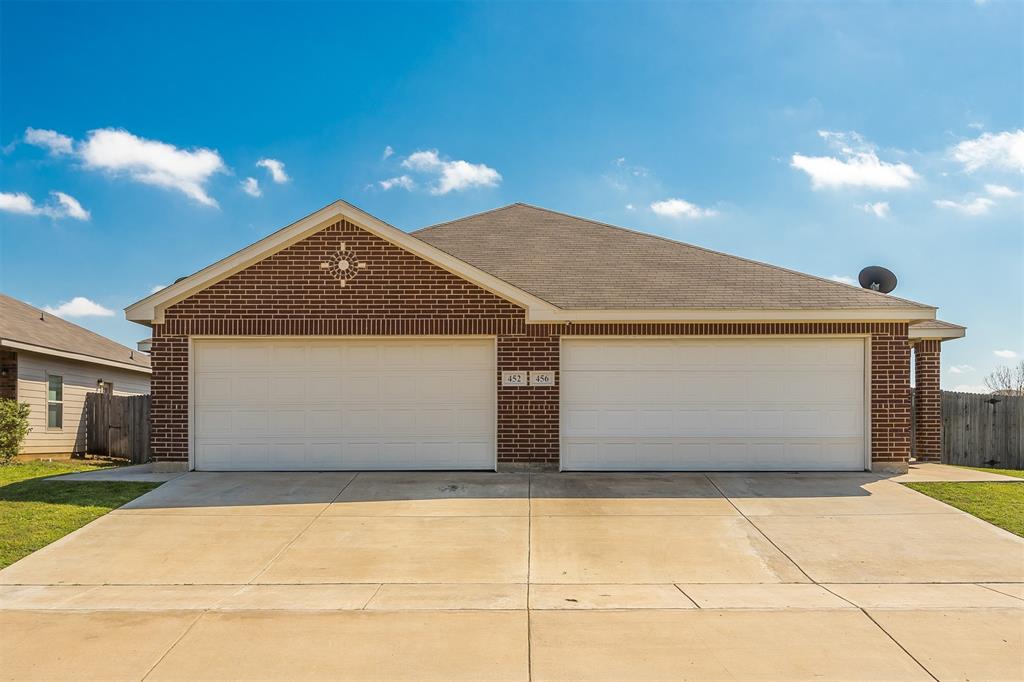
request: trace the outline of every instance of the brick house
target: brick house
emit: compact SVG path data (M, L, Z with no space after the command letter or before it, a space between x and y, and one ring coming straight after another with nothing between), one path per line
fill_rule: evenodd
M127 308L127 318L152 326L152 446L159 467L207 470L448 469L683 470L904 470L910 457L910 362L917 363L917 458L937 460L940 452L939 385L940 341L963 336L965 328L936 320L931 306L520 203L407 234L340 200Z

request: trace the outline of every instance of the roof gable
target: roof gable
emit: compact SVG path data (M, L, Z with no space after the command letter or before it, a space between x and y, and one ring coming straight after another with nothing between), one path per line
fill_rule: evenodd
M339 200L245 248L125 308L128 320L149 324L163 322L163 313L170 306L191 296L316 233L344 220L480 287L529 310L556 310L549 303L441 250L406 233L343 201Z
M313 320L380 320L444 318L448 320L477 319L484 315L495 318L522 319L524 309L346 220L341 219L268 256L166 308L164 314L166 321L206 319L212 316L251 320L278 318ZM341 260L351 264L344 271L331 269L332 264Z
M756 309L765 310L876 309L920 309L923 318L934 317L934 308L900 298L667 239L523 204L513 205L413 232L419 238L563 309Z

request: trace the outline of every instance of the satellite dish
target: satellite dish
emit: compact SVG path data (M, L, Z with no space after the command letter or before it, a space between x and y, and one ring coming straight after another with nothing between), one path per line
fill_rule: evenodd
M868 266L861 270L858 277L859 283L862 288L881 292L887 294L895 289L898 281L896 275L886 268L879 266Z

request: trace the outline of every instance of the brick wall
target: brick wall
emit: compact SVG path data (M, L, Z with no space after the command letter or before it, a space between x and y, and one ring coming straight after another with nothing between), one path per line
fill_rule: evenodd
M554 387L500 387L501 370L558 370L560 335L698 335L872 334L872 446L876 462L905 462L909 456L909 361L906 324L881 323L743 323L526 325L523 309L346 222L342 221L166 309L164 323L153 327L152 423L153 457L160 462L187 460L188 338L193 335L492 335L497 337L497 444L499 463L557 465L559 449L559 376ZM335 254L343 244L368 266L343 286L319 265Z
M940 347L940 340L929 339L916 342L914 349L915 383L915 436L914 451L917 461L941 462L942 446L942 437Z
M526 334L499 336L497 344L498 374L498 407L497 430L500 462L512 465L536 464L557 466L559 458L559 402L560 398L559 355L559 338L547 324L539 327L531 325L524 330ZM555 373L555 385L544 387L501 387L500 374L501 370L550 371Z
M909 326L905 323L872 325L871 367L871 448L873 465L897 464L906 463L910 458L910 347L907 336Z
M13 399L17 398L17 355L15 351L5 350L0 350L0 398Z

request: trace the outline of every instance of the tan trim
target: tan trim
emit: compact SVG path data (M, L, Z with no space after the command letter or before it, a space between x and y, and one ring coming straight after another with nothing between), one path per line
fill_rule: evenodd
M936 310L932 308L899 308L883 309L874 308L870 309L617 309L566 310L557 308L553 313L549 311L528 311L527 323L579 322L584 323L651 322L762 322L805 321L822 322L845 321L880 322L903 321L909 322L934 319Z
M152 372L151 368L97 357L88 355L53 349L41 346L8 340L0 340L0 346L46 355L79 361L84 363L104 365L148 374Z
M927 329L916 329L912 325L908 332L908 338L913 341L930 339L945 340L963 338L966 336L966 328L959 328Z
M166 308L335 223L342 218L375 235L507 300L528 310L557 310L550 303L519 289L400 230L343 201L339 200L245 248L125 308L127 320L148 324L161 324Z

